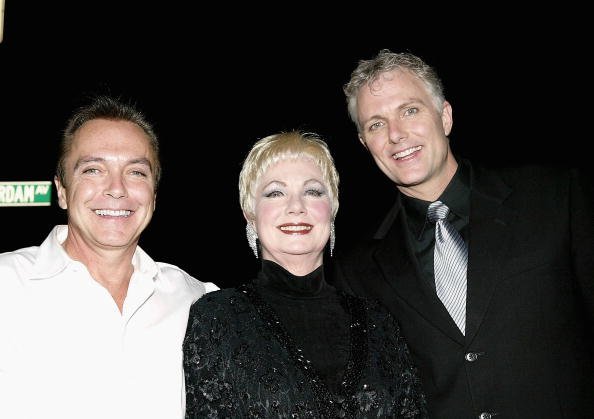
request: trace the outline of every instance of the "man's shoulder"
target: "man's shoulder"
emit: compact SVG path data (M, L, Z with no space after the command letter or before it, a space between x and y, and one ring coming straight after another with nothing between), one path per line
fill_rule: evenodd
M3 276L11 272L18 273L16 272L24 273L34 265L39 251L39 246L31 246L7 252L0 253L0 271Z
M159 275L160 279L166 281L174 286L188 288L194 290L200 295L220 289L217 285L211 282L204 282L199 280L178 266L170 263L162 262L155 262L159 270Z
M0 253L0 262L4 262L17 259L22 258L30 260L30 259L35 257L35 256L39 250L39 246L31 246L5 252Z
M377 264L373 258L381 241L378 239L368 239L354 243L348 247L336 252L332 260L333 275L330 281L336 284L336 279L347 273L351 274L347 276L361 277L365 277L369 275L377 269Z
M0 253L0 280L6 275L12 272L21 277L27 277L31 275L44 277L42 276L54 273L60 270L62 265L61 256L61 247L58 240L58 234L66 229L66 225L56 225L45 239L40 245L30 246L21 248L11 251Z
M496 166L486 166L474 165L474 171L475 175L479 180L487 179L494 176L503 179L506 183L521 184L540 184L549 182L564 181L570 177L574 173L579 172L578 168L540 164L526 164L522 165Z
M0 309L4 309L8 310L10 306L14 308L20 304L18 296L25 296L26 290L30 279L34 276L36 259L37 259L38 247L28 247L0 254Z
M354 258L358 258L363 257L369 254L375 250L381 241L380 239L372 238L368 238L364 239L359 239L353 242L349 245L343 248L336 250L335 260L340 261L346 259L351 260Z

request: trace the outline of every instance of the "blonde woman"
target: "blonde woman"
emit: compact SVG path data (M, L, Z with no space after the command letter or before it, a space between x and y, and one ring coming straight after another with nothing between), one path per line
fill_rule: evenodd
M318 135L293 131L269 136L256 142L244 162L239 179L240 202L247 225L247 240L256 257L261 258L262 268L255 279L237 288L213 291L192 306L184 346L184 365L186 376L187 418L222 417L283 417L318 418L341 417L425 417L425 402L414 366L395 319L375 303L336 291L324 278L324 254L332 255L334 243L334 221L338 208L338 175L326 144Z

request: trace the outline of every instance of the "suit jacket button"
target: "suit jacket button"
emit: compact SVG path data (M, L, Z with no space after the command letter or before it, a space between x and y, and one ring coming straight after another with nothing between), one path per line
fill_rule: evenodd
M478 356L478 354L473 352L470 352L465 354L465 359L469 362L473 362L477 360ZM489 418L481 416L480 415L480 419L489 419L490 417Z

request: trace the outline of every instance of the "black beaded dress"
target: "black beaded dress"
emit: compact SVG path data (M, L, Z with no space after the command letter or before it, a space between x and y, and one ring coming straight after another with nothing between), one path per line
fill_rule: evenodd
M186 418L426 418L426 405L416 370L395 319L377 303L339 292L325 281L323 266L305 276L295 276L274 262L263 260L258 277L250 283L236 288L221 289L204 295L191 308L184 344L184 365L186 385Z

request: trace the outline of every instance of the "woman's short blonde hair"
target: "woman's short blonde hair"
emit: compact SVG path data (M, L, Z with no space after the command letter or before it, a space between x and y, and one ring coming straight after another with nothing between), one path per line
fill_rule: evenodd
M257 141L249 152L243 163L239 178L239 194L241 209L248 218L254 219L254 212L255 192L261 176L274 164L285 159L291 159L310 158L321 170L324 183L328 190L332 208L332 215L334 220L339 207L338 194L339 176L327 144L318 134L309 132L289 131L268 136Z

